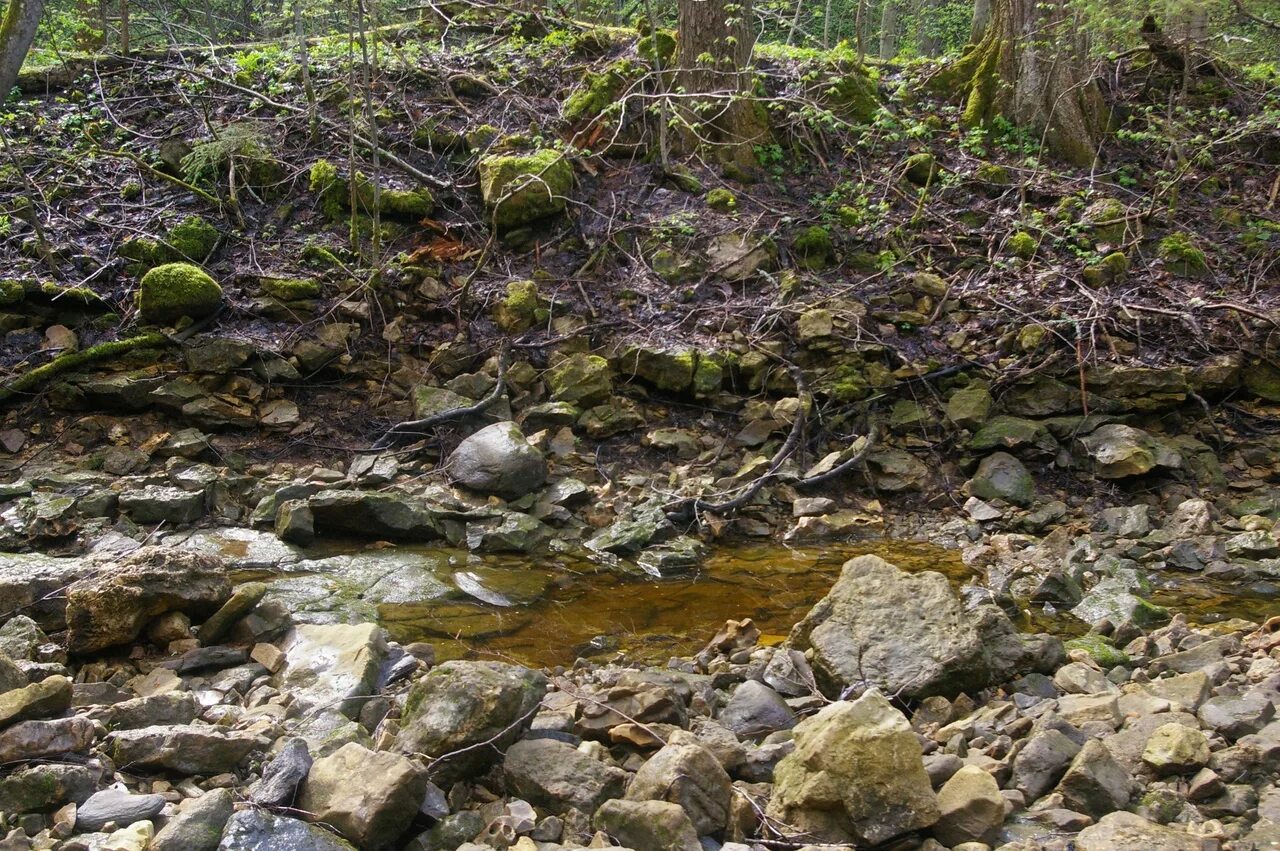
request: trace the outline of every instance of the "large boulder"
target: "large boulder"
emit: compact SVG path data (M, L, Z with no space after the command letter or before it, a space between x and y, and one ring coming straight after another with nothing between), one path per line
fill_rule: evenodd
M298 807L319 822L331 825L361 848L380 849L392 844L411 823L424 799L428 783L426 773L405 757L393 753L372 751L354 742L349 742L331 755L316 760L299 795Z
M699 836L719 833L727 823L732 795L732 785L728 774L714 755L691 735L680 733L641 766L627 791L627 800L664 800L678 805L686 812Z
M795 727L795 751L781 760L774 772L774 788L766 816L805 834L809 841L879 845L901 835L933 825L939 818L938 804L923 764L921 747L906 718L877 690L871 690L855 701L840 701L829 705Z
M481 429L463 440L451 454L447 462L448 471L456 481L473 490L510 499L522 497L544 484L547 477L547 463L542 453L528 442L518 426L512 422L499 422Z
M502 757L505 751L528 727L546 692L547 682L544 674L518 666L495 662L449 661L440 665L415 683L408 694L394 748L397 752L438 760L432 767L432 780L445 788L461 778L482 772Z
M424 500L410 494L341 489L323 491L310 497L307 504L312 516L313 529L330 533L345 533L359 537L412 541L429 541L443 537L443 524L438 512Z
M968 484L970 494L985 500L999 499L1014 505L1029 506L1035 499L1035 481L1024 465L1016 458L1008 453L996 452L984 459Z
M218 283L200 268L189 263L170 263L153 268L144 275L141 281L137 299L140 316L144 322L157 325L174 323L183 317L201 319L217 311L222 299L222 290Z
M65 628L65 601L61 590L91 573L93 567L87 560L72 558L56 558L36 553L0 553L0 612L19 612L35 621L41 627L50 631Z
M933 835L948 847L970 842L987 842L995 838L1005 816L1005 802L998 783L990 773L975 764L961 767L942 787L938 794L939 820L933 827Z
M67 592L66 618L68 650L74 653L89 653L133 641L152 619L167 612L179 611L201 620L216 612L231 596L232 588L221 560L211 555L157 546L143 548L123 559L118 566L103 564L100 569L71 585Z
M1115 812L1101 818L1097 823L1082 830L1075 841L1076 851L1131 851L1135 849L1161 849L1165 851L1202 851L1206 844L1202 838L1172 827L1162 826L1133 813L1125 812Z
M870 684L892 694L910 698L971 693L1029 670L1050 671L1065 658L1061 642L1048 636L1020 636L1005 614L987 603L967 610L944 576L932 571L908 574L877 556L862 556L848 561L830 592L793 629L788 642L793 649L812 652L812 666L822 690L833 698L851 685Z
M234 770L258 743L256 736L244 731L224 732L211 725L159 725L131 730L121 730L109 734L102 748L119 765L129 765L137 768L164 769L183 774L215 775Z
M696 832L690 820L681 807L664 801L633 801L617 799L608 801L595 812L594 827L606 833L624 846L645 851L702 851Z
M621 797L625 789L628 776L622 769L579 751L567 743L552 739L530 739L517 742L507 750L503 763L503 772L509 794L518 796L539 808L554 814L562 814L571 808L587 813L593 812L606 800Z
M233 814L226 824L218 847L219 851L297 851L355 851L355 846L318 826L308 824L297 819L273 815L265 810L247 809Z
M492 155L479 160L479 174L481 195L497 230L504 231L520 227L565 211L573 183L573 168L563 154L550 148L523 155Z
M292 630L282 643L285 661L283 667L275 676L273 683L281 692L290 695L308 719L298 732L310 742L323 741L331 732L344 726L347 720L357 718L370 696L376 693L380 668L388 653L384 630L373 624L301 625Z

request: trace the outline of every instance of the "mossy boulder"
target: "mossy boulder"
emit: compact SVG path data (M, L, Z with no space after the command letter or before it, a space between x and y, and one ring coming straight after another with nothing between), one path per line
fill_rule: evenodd
M1095 288L1121 282L1127 277L1129 266L1128 260L1124 252L1116 251L1108 254L1096 263L1086 266L1082 273L1085 284Z
M1256 360L1242 371L1242 380L1246 390L1259 398L1272 402L1280 402L1280 367L1268 360Z
M792 251L796 264L808 270L820 270L830 265L835 255L834 249L830 235L826 229L815 225L801 232L793 241Z
M1012 235L1007 242L1007 248L1010 254L1020 259L1029 260L1036 254L1038 243L1035 237L1025 231L1019 231Z
M737 201L733 192L726 188L722 187L718 187L709 191L706 195L706 200L707 204L710 208L719 212L727 213L732 212L737 209Z
M1078 650L1086 654L1105 671L1118 665L1126 665L1130 663L1130 657L1117 647L1106 637L1093 632L1064 642L1064 646L1068 653Z
M619 373L639 380L661 391L705 397L719 391L723 380L724 371L721 363L712 355L692 349L682 350L635 347L624 350L616 360L616 368Z
M371 213L376 210L380 215L407 220L417 220L427 217L434 209L435 199L430 190L424 187L415 189L379 188L365 175L357 171L352 179L341 176L336 166L327 159L315 162L310 171L309 189L320 197L322 211L332 220L342 219L351 208L353 200L358 212Z
M597 118L617 100L631 80L635 79L641 70L637 65L629 60L620 60L600 72L588 73L584 80L583 85L566 99L563 109L563 118L572 123L584 122Z
M909 156L903 163L904 175L909 182L921 187L929 185L935 181L939 172L939 167L933 155L927 151Z
M260 281L261 288L267 294L284 302L304 301L319 298L322 291L322 286L319 280L312 278L297 278L263 277Z
M637 52L641 57L650 62L656 62L664 69L669 68L676 49L676 36L671 30L661 30L643 35L637 42Z
M610 366L604 357L582 353L576 353L566 358L549 371L546 380L554 401L565 402L585 407L597 405L607 401L611 395L613 389Z
M494 310L494 320L503 331L514 334L528 330L538 323L541 302L537 285L533 280L517 280L508 283L505 297L496 304Z
M1202 277L1208 273L1208 263L1204 251L1194 244L1190 235L1186 233L1180 232L1165 236L1159 243L1158 255L1164 262L1165 267L1175 274L1188 277Z
M479 164L480 191L496 228L501 231L517 228L565 211L573 183L573 169L568 160L558 151L543 149L532 153L521 155L496 155L483 158Z
M2 279L0 282L0 306L6 306L20 303L25 298L25 287L21 281L12 279Z
M1112 244L1119 244L1124 240L1127 229L1127 207L1117 199L1103 198L1092 203L1084 210L1083 221L1090 229L1093 239L1097 242Z
M184 259L202 263L216 247L220 236L219 229L201 217L192 215L169 230L167 240L168 244L173 250L166 259L180 260Z
M200 268L188 263L171 263L155 267L143 276L138 293L137 302L142 321L151 324L170 324L184 317L199 319L217 311L222 299L222 290L218 283Z
M958 427L969 429L979 428L988 419L993 403L992 395L987 388L975 384L955 392L948 401L946 409L947 418Z
M1012 178L1008 169L998 164L990 163L983 163L975 170L974 178L981 183L997 187L1004 187L1012 184Z
M841 75L827 86L825 93L824 104L842 117L854 123L867 124L874 120L880 109L881 104L875 82L865 68L857 67Z

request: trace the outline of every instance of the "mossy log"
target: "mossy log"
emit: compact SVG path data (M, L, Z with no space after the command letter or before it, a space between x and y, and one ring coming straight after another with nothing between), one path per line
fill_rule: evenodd
M169 343L169 338L161 332L152 332L125 339L105 342L81 351L71 352L58 356L48 363L24 373L13 381L0 386L0 402L6 401L15 395L33 390L50 379L92 364L113 359L138 349L164 346Z

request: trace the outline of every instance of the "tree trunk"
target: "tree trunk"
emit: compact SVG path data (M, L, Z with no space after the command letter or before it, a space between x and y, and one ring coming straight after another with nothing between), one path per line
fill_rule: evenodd
M992 0L975 0L973 12L970 40L970 44L976 44L981 41L991 18L992 6Z
M7 98L17 79L18 74L36 36L44 5L43 0L11 0L0 26L0 102Z
M1106 126L1106 111L1101 92L1085 66L1070 48L1075 41L1068 29L1071 21L1065 0L992 0L992 16L982 37L941 79L967 97L962 119L967 126L983 126L999 116L1041 136L1048 154L1083 167L1091 164Z
M678 82L688 94L699 96L691 100L697 105L689 109L689 99L685 99L683 112L686 125L686 147L707 147L721 163L746 171L753 169L756 163L753 146L769 140L769 130L762 106L751 96L754 82L749 65L757 35L750 0L678 0Z
M937 30L933 20L941 3L936 0L917 0L914 11L916 20L916 44L918 56L934 58L941 52L940 40L937 35Z
M899 44L899 10L898 0L885 0L882 10L880 25L879 46L879 55L881 59L889 60L897 56Z

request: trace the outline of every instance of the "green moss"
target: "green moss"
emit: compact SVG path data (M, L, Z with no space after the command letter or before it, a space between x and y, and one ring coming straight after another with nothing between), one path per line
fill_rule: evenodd
M104 308L105 303L97 293L86 287L65 287L49 281L39 286L38 293L50 302L83 307Z
M1083 220L1090 228L1095 241L1114 245L1123 242L1127 231L1127 209L1123 203L1116 199L1102 198L1089 205L1084 211Z
M737 206L736 197L731 191L723 187L719 187L711 190L706 194L706 203L714 210L727 213L735 210Z
M519 280L510 282L507 286L505 298L495 306L495 321L501 329L508 333L520 333L533 327L537 320L540 298L537 284L531 280Z
M1063 642L1067 651L1082 650L1096 663L1104 669L1127 664L1131 661L1129 656L1119 649L1107 638L1096 633L1089 633Z
M922 152L909 156L904 163L904 174L907 180L916 185L921 186L929 185L936 179L939 169L934 156L928 152Z
M425 188L413 190L383 189L379 195L379 209L384 215L415 220L427 217L433 211L435 201L431 192Z
M827 88L825 100L836 113L855 123L867 124L874 120L879 112L881 104L874 82L863 67L857 67L842 75Z
M12 279L0 279L0 305L12 305L23 301L25 294L25 287L21 281Z
M309 176L309 190L320 196L322 210L327 217L333 220L341 219L348 201L349 191L346 182L340 178L336 166L327 160L320 160L312 165Z
M1034 256L1038 247L1038 243L1035 237L1024 231L1019 231L1011 236L1008 241L1007 247L1011 254L1021 259L1028 260Z
M1099 287L1122 281L1127 277L1129 265L1126 255L1122 252L1116 251L1108 254L1097 263L1089 265L1084 269L1082 274L1084 282L1091 287Z
M577 123L591 120L597 117L616 101L629 82L637 76L641 69L629 60L621 60L611 65L601 72L588 73L584 79L583 85L566 100L562 111L564 118L572 123Z
M561 212L566 208L568 195L573 186L573 170L568 160L554 149L543 149L527 155L497 155L484 158L479 163L480 188L483 200L491 213L494 226L500 231L510 230Z
M160 347L168 343L167 337L160 333L147 333L129 339L105 342L81 351L64 354L41 366L24 373L11 383L0 387L0 402L14 395L32 390L51 378L86 365L116 358L139 349Z
M975 179L983 183L999 186L1007 186L1011 184L1012 179L1008 169L1001 165L990 163L982 163L975 171Z
M792 253L798 265L808 270L817 270L827 267L834 257L834 250L830 236L825 228L818 226L811 226L796 237L792 245Z
M465 141L470 150L479 151L487 149L501 136L501 130L487 123L465 132Z
M668 30L659 30L655 33L643 35L637 42L637 51L642 58L652 63L656 61L659 66L664 69L670 68L676 47L676 37L674 33Z
M120 196L123 201L134 201L141 197L143 190L142 184L136 181L131 181L124 184L120 190Z
M681 191L691 194L701 194L704 190L703 184L692 171L682 164L676 163L670 166L666 173L666 178Z
M1193 243L1190 235L1183 231L1165 236L1160 242L1158 252L1166 267L1173 273L1184 276L1195 277L1207 274L1208 265L1205 253Z
M265 277L260 280L260 284L264 292L284 302L289 302L314 299L320 297L322 289L321 283L313 278L287 278Z
M167 242L173 250L172 259L185 259L197 262L203 262L217 245L220 236L217 228L199 216L190 216L169 230Z
M137 274L165 261L166 257L166 249L157 240L147 237L133 237L122 242L116 251L119 255L135 262L131 266L131 272Z
M196 266L186 263L172 263L155 267L142 277L137 299L142 320L150 324L170 324L184 317L199 319L215 311L221 303L222 289L209 275Z
M301 254L301 260L311 266L321 268L340 268L344 265L340 258L329 249L323 246L313 243L309 243L303 247Z
M373 181L358 171L352 179L342 178L333 164L325 159L314 163L310 173L310 189L320 196L323 213L333 221L345 218L353 199L361 212L371 213L376 208L380 214L392 218L421 219L429 215L434 208L434 195L426 188L407 190L388 188L376 189Z

